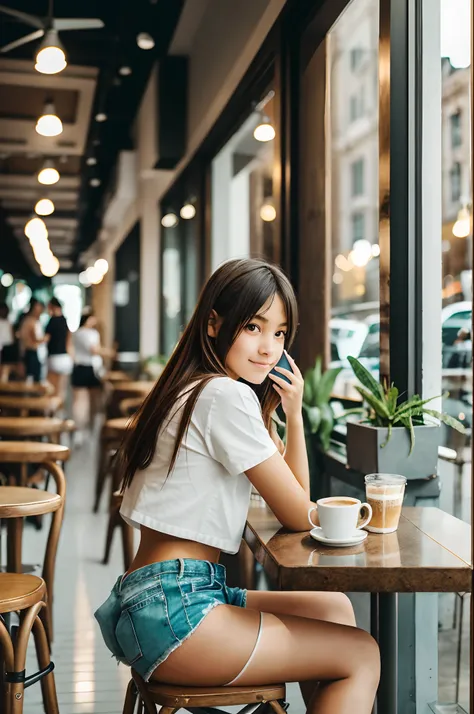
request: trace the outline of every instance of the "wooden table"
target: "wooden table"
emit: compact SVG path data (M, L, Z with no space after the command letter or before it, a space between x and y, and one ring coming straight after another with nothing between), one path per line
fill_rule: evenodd
M0 380L0 394L5 395L38 396L49 395L53 395L55 391L53 385L49 383L29 383L25 381L17 381L1 382Z
M56 437L66 431L70 431L68 424L69 420L66 421L62 419L53 417L22 417L14 416L8 417L0 416L0 436L5 437L38 437L51 436Z
M244 538L256 558L278 589L355 592L371 592L371 628L380 645L382 660L382 673L378 696L378 714L405 714L427 710L427 705L437 700L437 596L432 593L447 592L471 592L472 581L471 530L469 525L436 508L404 507L397 533L384 535L370 534L363 544L348 548L328 548L313 540L308 533L291 533L284 531L269 509L261 504L250 507ZM415 593L430 593L425 595L415 597Z
M32 412L54 415L63 405L62 398L55 396L35 396L31 397L15 396L10 396L0 395L0 410L2 414L6 411L13 411L21 416L26 417Z

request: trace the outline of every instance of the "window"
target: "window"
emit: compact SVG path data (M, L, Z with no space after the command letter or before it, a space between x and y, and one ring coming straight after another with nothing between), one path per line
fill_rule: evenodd
M364 49L361 47L356 47L351 49L350 54L350 65L352 71L356 71L360 66L362 62L364 54Z
M353 94L350 98L350 122L353 122L360 118L364 116L365 110L364 91L364 87L362 86L357 93Z
M450 115L451 146L453 149L462 145L462 137L461 114L460 110Z
M364 159L359 159L351 164L351 192L353 197L359 196L363 195L364 191Z
M459 202L461 195L461 183L462 171L461 164L457 162L453 164L450 173L451 199L453 203Z
M365 214L361 212L357 212L352 215L352 242L354 243L359 240L363 240L365 237Z

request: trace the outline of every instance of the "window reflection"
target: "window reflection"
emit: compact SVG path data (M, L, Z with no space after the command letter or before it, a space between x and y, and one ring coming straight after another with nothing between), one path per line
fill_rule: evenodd
M271 91L216 156L212 163L212 245L211 266L213 270L224 261L236 257L264 257L276 261L275 246L275 224L277 212L273 188L274 144L275 132L273 91Z
M344 366L334 390L339 394L357 395L353 387L355 381L347 361L349 355L358 356L377 376L379 367L379 322L378 169L379 156L378 139L378 58L379 4L377 0L353 0L331 29L328 39L330 130L330 177L333 283L330 331L332 360L334 365Z

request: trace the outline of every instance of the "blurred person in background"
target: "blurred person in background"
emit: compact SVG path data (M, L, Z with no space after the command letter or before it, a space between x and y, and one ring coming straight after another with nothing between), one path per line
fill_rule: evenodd
M45 339L39 319L45 308L44 303L36 299L31 301L28 313L24 317L18 330L24 362L26 379L35 382L41 382L42 365L38 353L38 348L45 343Z
M47 379L54 386L55 392L64 401L66 397L67 385L68 378L72 371L73 366L72 353L72 344L71 333L69 329L63 313L62 305L58 299L53 296L48 305L48 309L50 314L50 318L45 331L45 340L47 345L48 357L48 368Z
M11 367L12 348L14 345L14 336L12 326L8 318L9 310L6 303L0 303L0 381L7 381ZM18 361L17 358L14 362Z
M114 350L101 346L100 336L97 326L97 318L91 312L82 316L78 330L73 335L74 366L72 373L71 382L73 389L73 418L76 424L75 445L80 446L83 442L86 427L93 428L96 414L100 411L103 384L101 380L99 368L102 364L102 357L112 357L116 355ZM100 358L100 366L97 362Z

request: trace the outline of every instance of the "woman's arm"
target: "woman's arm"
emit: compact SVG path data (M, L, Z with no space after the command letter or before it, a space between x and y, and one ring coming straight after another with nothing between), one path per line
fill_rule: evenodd
M302 414L302 403L304 383L304 379L294 360L285 352L293 371L277 367L277 371L292 381L290 384L280 377L270 374L269 377L273 380L275 389L281 397L281 404L286 416L286 427L287 437L284 458L298 482L308 496L310 491L309 469Z

